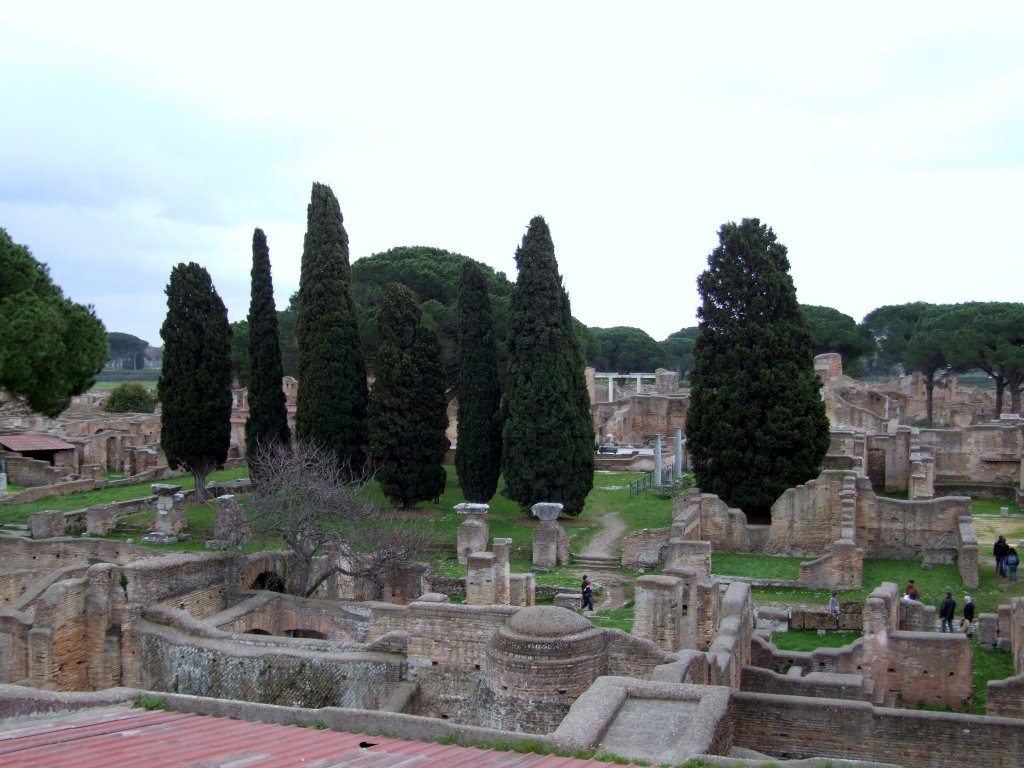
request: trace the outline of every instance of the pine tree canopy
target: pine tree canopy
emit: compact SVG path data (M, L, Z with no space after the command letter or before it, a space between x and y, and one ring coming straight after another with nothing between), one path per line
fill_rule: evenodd
M459 343L458 418L459 433L456 455L456 469L464 497L470 502L487 503L495 493L499 480L502 451L500 409L501 394L497 363L497 352L490 301L483 273L474 262L467 261L461 270L458 298Z
M505 481L504 493L526 509L541 501L563 503L565 514L578 515L593 484L595 438L585 380L584 363L571 314L569 299L558 271L551 234L543 218L535 216L515 256L519 272L510 316L508 379L506 391L502 465Z
M48 267L34 258L27 247L14 243L4 229L0 227L0 388L13 396L24 399L32 410L45 416L56 417L69 406L71 397L87 390L93 384L95 374L101 370L108 357L108 341L105 329L92 307L69 301L50 278Z
M411 290L400 284L389 284L382 295L382 308L378 320L380 342L374 367L375 379L370 395L368 416L369 452L375 476L386 496L397 506L406 508L423 499L434 499L443 492L446 482L443 460L449 444L446 434L448 423L443 369L436 335L422 324L417 298Z
M256 456L259 444L271 441L286 444L290 441L290 430L288 426L286 398L282 386L282 369L276 308L274 300L269 251L264 232L258 228L254 231L252 247L251 296L247 325L248 333L249 381L247 394L249 413L245 426L246 451L249 456Z
M829 424L820 392L821 383L814 371L811 337L806 319L797 302L785 246L777 242L774 232L756 219L745 219L740 224L726 223L719 232L719 245L708 257L708 269L697 278L703 306L699 309L700 333L695 343L690 406L687 416L687 444L700 490L713 493L752 516L769 515L771 506L784 490L817 477L829 442Z
M348 239L338 201L328 186L314 182L307 214L307 225L301 266L298 315L296 324L298 389L296 419L296 435L299 440L333 452L341 465L356 469L365 464L367 391L365 362L361 348L357 320L350 288Z
M196 263L182 264L173 268L167 289L168 313L161 329L164 344L163 363L158 389L162 410L161 446L171 468L184 467L195 476L197 500L204 499L205 476L226 461L230 440L231 387L230 334L226 308L216 291L206 270Z

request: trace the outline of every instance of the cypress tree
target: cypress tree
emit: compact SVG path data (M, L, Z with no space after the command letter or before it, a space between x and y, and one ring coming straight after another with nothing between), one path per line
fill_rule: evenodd
M496 491L501 468L501 452L500 387L497 368L497 350L490 301L483 273L474 262L466 261L461 270L457 303L459 343L458 352L459 371L458 386L458 449L456 453L456 469L464 497L470 502L487 503Z
M269 253L265 233L258 228L254 230L252 247L251 296L248 320L248 347L249 369L248 399L249 413L245 426L246 452L249 457L251 468L260 446L274 442L286 444L291 440L287 419L286 398L282 388L282 369L277 314L274 300Z
M314 182L308 211L300 278L298 315L296 325L298 389L296 419L296 436L300 440L333 452L341 466L360 468L365 464L367 391L366 371L350 284L348 242L338 201L328 186Z
M207 271L195 262L174 266L167 289L168 313L161 329L164 346L163 365L158 385L158 393L162 408L161 427L161 446L172 469L183 467L194 475L197 501L205 499L205 478L211 470L224 466L230 442L231 385L230 334L226 308L216 291Z
M584 361L573 324L569 299L559 275L550 231L543 218L535 216L516 253L518 276L511 310L508 345L509 355L502 461L506 495L526 509L540 501L562 502L565 514L578 515L593 484L594 458L594 435L584 374Z
M449 444L446 434L447 423L447 403L444 387L444 372L440 358L440 347L435 334L423 325L416 297L408 288L395 283L385 286L378 324L380 341L374 367L375 382L370 394L368 417L370 441L369 451L376 478L385 494L394 504L406 508L420 500L439 496L445 487L446 475L442 463Z
M725 223L718 234L720 243L708 257L708 269L697 278L703 306L698 310L700 334L695 343L690 406L687 416L687 442L698 485L704 492L713 493L752 516L763 518L783 491L818 476L829 441L829 424L813 364L812 341L808 323L798 304L785 246L777 242L774 232L757 219L744 219L741 224Z

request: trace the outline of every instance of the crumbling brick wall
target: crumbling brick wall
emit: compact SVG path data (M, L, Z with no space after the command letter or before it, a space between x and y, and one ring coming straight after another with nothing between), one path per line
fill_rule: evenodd
M911 768L960 768L977 763L981 755L987 768L1017 768L1024 745L1024 732L1016 721L938 712L922 712L874 707L866 702L827 700L759 693L733 692L730 704L735 746L748 748L780 758L795 759L819 756L894 763Z

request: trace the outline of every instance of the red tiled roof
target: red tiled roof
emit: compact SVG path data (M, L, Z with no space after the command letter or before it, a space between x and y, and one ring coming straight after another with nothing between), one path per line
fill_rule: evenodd
M74 449L74 446L57 437L42 435L0 435L0 445L8 450L16 452L60 450Z
M307 768L337 768L355 766L366 768L500 768L608 768L606 762L528 753L523 754L255 722L174 712L122 708L88 711L0 731L0 764L6 768L110 768L139 765L149 768L209 767L226 765L259 768L271 766L303 766Z

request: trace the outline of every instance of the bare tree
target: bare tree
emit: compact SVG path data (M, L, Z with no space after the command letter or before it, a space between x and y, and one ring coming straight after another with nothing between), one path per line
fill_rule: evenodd
M302 596L310 595L331 576L341 574L370 582L381 588L396 570L412 562L427 558L436 551L437 540L431 531L413 521L388 519L364 491L371 475L341 467L330 451L305 443L296 443L291 446L273 442L259 448L256 458L261 470L246 506L255 537L275 537L284 542L294 554L294 568L288 579L289 591Z

